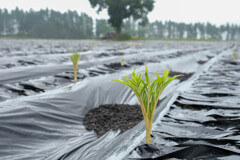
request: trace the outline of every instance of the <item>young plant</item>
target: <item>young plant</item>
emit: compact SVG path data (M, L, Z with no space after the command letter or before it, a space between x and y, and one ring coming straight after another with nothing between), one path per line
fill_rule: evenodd
M165 87L173 80L182 75L176 75L173 77L168 77L170 71L164 71L164 73L162 77L157 73L156 74L156 79L152 82L150 82L150 80L147 66L145 65L146 69L145 74L145 79L146 80L142 79L141 73L135 74L136 67L133 72L131 79L130 79L125 76L122 76L123 80L119 79L114 80L130 87L137 97L140 104L145 123L146 137L146 144L151 144L151 132L153 120L154 115L156 106L158 102L158 100Z
M122 58L121 61L121 66L124 66L124 58Z
M89 50L92 50L92 42L90 40L89 45Z
M77 82L77 77L78 63L80 55L81 54L76 52L70 56L71 59L73 63L74 78L74 82Z
M237 60L237 54L235 50L233 53L233 59L235 63Z

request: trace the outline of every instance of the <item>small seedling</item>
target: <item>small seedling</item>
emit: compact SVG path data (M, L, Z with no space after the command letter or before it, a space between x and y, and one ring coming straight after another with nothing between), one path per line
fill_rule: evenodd
M140 104L141 109L144 119L145 123L146 137L146 144L151 144L151 132L153 120L154 115L156 106L158 102L158 100L161 94L167 85L176 78L182 75L176 75L173 77L168 77L170 71L165 70L162 78L157 72L156 75L157 78L151 83L149 77L147 65L145 65L146 69L145 74L145 79L146 80L142 79L141 73L135 74L136 67L133 72L131 79L130 79L125 76L121 77L124 79L118 79L114 80L130 87L137 97Z
M78 63L80 55L81 54L76 52L70 56L71 59L73 63L74 78L74 82L77 82L77 77Z
M24 50L24 54L27 55L28 53L28 51L26 50Z
M92 42L90 40L89 45L89 50L92 50Z
M237 54L235 50L233 53L233 61L236 62L237 60Z
M121 66L124 66L124 58L122 58L121 61Z

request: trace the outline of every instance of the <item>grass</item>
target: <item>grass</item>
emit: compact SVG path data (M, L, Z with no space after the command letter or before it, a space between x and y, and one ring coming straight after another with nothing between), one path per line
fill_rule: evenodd
M156 38L148 37L150 38L142 37L132 37L132 40L153 40L168 41L221 41L223 40L215 39L203 39L189 38Z
M34 38L24 35L10 35L6 36L0 36L0 39L34 39Z
M113 40L122 41L132 40L132 39L131 35L125 34L120 34L122 35L119 35Z

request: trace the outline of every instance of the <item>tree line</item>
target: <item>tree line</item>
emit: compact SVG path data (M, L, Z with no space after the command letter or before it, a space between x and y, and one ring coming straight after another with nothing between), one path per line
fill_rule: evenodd
M79 14L75 11L70 11L63 13L56 11L47 9L38 11L33 11L31 8L30 11L26 11L20 10L17 8L9 13L7 9L0 9L0 35L4 36L6 35L10 35L25 36L35 38L55 38L78 39L85 39L93 37L93 21L91 17L84 13Z
M33 11L32 9L28 11L24 11L17 8L15 10L9 11L6 9L0 9L0 36L24 36L32 38L40 38L85 39L100 38L104 36L110 32L114 32L114 28L109 24L107 20L103 19L97 19L94 26L93 20L91 17L84 13L79 14L75 11L68 11L64 13L52 10L46 9L38 11ZM158 21L148 23L144 26L141 25L131 17L123 22L122 33L129 34L136 37L140 37L164 39L203 39L232 40L240 40L240 26L235 24L228 24L217 26L213 24L209 23L193 23L189 24L183 23L179 23L171 21L164 21L166 22Z
M188 24L184 23L179 23L171 21L167 21L163 22L159 21L156 21L145 26L141 26L136 23L136 22L129 20L125 22L125 32L127 33L131 33L135 36L140 37L149 37L153 38L172 39L203 39L230 40L239 40L240 38L240 26L235 24L228 24L217 26L213 24L209 23L192 23Z

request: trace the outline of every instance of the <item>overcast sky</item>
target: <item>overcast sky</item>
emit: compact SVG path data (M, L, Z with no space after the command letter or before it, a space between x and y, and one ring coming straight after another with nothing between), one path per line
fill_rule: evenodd
M155 6L153 11L148 16L150 21L161 20L161 21L170 20L178 22L185 22L189 23L194 22L210 22L216 24L224 24L228 22L231 23L240 24L240 0L155 0ZM93 17L94 18L103 18L108 19L107 11L102 11L99 15L96 13L96 9L92 9L90 5L88 0L0 0L0 8L14 9L18 6L21 9L28 10L31 8L38 10L47 8L57 10L63 12L70 10L75 10L80 13L80 12L84 12Z

